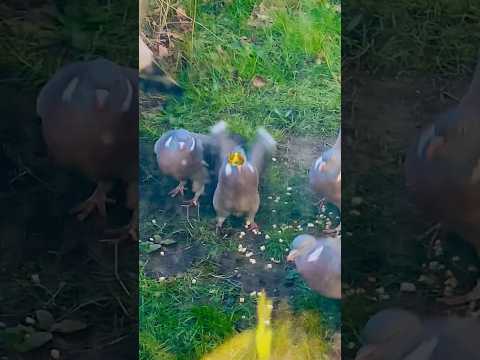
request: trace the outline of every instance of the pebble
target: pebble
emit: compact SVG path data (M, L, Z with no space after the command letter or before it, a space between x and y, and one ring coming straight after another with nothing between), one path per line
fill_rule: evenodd
M26 317L25 319L25 323L28 325L34 325L36 323L35 319L34 319L31 317Z
M265 247L263 244L260 248L260 251L265 251Z
M244 297L240 297L239 300L240 303L244 303L245 302L245 298Z
M400 291L403 292L416 292L416 288L415 284L408 282L402 282L400 286Z
M55 360L61 359L60 358L60 351L56 349L52 349L50 352L50 357Z
M251 259L249 260L251 264L256 264L256 260L255 259Z
M268 269L272 269L273 267L273 265L269 263L269 264L266 265L267 270Z

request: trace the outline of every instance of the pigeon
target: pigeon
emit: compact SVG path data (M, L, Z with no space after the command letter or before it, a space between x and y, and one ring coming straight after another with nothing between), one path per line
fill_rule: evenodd
M302 234L296 237L293 241L291 246L291 250L287 258L288 262L295 262L297 269L310 287L318 293L326 297L334 299L341 299L341 237L323 237L318 239L311 235Z
M159 168L162 173L172 177L179 181L179 185L168 193L173 197L184 194L185 186L189 180L191 180L194 197L186 203L192 206L198 206L199 197L205 192L205 185L208 180L209 176L207 168L207 164L204 159L205 145L210 146L212 143L208 136L190 132L184 129L169 130L159 138L154 146L154 151L156 155Z
M309 172L309 176L310 186L313 191L329 202L332 203L341 211L341 131L340 131L333 147L324 152L312 165Z
M248 157L243 147L235 142L227 135L226 123L221 121L211 129L212 137L216 139L220 148L221 164L218 176L218 182L214 194L213 201L213 205L217 215L217 231L221 228L226 218L232 214L240 217L245 215L248 229L253 230L259 229L255 221L255 217L260 205L259 183L260 177L266 166L266 156L274 151L276 147L276 143L272 136L263 128L258 128L256 139Z
M406 186L414 202L421 211L431 219L439 222L447 229L457 233L475 247L476 251L480 255L480 105L480 59L469 89L454 110L440 116L430 125L421 132L407 152L405 164L406 170ZM468 294L445 300L453 304L473 301L480 298L480 281L476 288Z
M362 337L364 344L357 353L355 360L452 360L456 359L475 360L480 360L480 348L477 341L480 328L480 323L477 318L439 317L422 320L413 313L406 310L393 308L380 311L369 320L362 331Z
M102 217L106 217L106 204L113 201L106 196L112 187L114 181L119 180L127 185L127 206L133 213L130 223L121 238L130 237L138 240L138 74L136 70L124 67L102 58L89 61L72 63L60 69L42 88L37 99L37 114L41 117L43 137L48 148L49 156L59 165L79 172L97 184L96 189L90 197L72 210L78 217L82 221L96 209Z

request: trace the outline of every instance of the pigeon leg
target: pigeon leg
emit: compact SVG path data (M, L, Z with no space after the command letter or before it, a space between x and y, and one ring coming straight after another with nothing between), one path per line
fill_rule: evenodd
M192 189L194 192L194 197L190 200L186 201L185 204L189 206L197 207L199 203L198 201L200 197L204 192L205 187L204 185L194 181L192 185Z
M216 233L217 235L220 231L226 218L226 216L219 216L217 218L216 229Z
M464 304L474 302L480 300L480 278L478 281L477 279L477 284L473 290L468 293L464 295L450 297L446 297L439 299L439 301L451 306L461 305Z
M81 221L85 220L96 208L102 217L106 217L106 204L115 202L113 199L107 198L107 193L112 189L112 183L100 181L92 195L86 200L72 209L70 212L77 215L77 218Z
M184 193L186 181L180 181L178 185L178 186L173 189L168 193L171 197L175 197L179 194L183 195Z
M255 214L250 214L247 218L246 222L246 226L248 230L254 232L254 233L258 231L259 229L258 223L257 225L254 220Z
M118 229L114 229L106 231L107 236L112 236L107 239L101 240L107 242L118 242L129 239L137 243L139 236L139 221L138 216L139 212L138 207L138 182L132 182L128 184L127 190L127 194L126 205L128 209L132 210L132 215L129 224L125 226Z

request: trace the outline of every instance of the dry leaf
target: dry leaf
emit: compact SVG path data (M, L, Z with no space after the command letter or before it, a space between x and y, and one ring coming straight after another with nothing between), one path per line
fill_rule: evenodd
M262 77L257 75L257 76L254 77L252 81L252 85L256 88L260 88L264 87L267 83L267 81Z

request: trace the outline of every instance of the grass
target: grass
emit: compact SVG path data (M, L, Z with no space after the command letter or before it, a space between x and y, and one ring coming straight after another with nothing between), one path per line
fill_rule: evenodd
M380 2L373 0L352 0L345 9L342 18L344 38L344 61L348 61L353 65L376 72L389 73L405 72L440 73L451 76L468 74L472 70L465 64L471 64L478 51L477 46L480 34L480 8L477 2L469 0L454 2L446 0L437 1L431 0L399 0Z
M333 6L325 2L311 0L291 3L281 0L272 3L272 25L265 28L254 28L248 25L249 18L255 6L255 2L242 0L227 4L218 2L199 4L196 13L197 26L192 36L186 36L182 47L186 64L180 75L181 84L186 88L186 95L178 102L170 105L164 114L147 114L141 129L143 134L154 137L170 128L182 127L195 131L207 131L209 126L221 119L226 119L233 130L250 139L258 125L265 125L279 137L296 134L330 135L336 130L339 118L340 96L340 17ZM268 83L262 88L256 88L249 83L256 76L262 77Z
M75 3L55 2L59 5L54 6L52 1L39 2L36 6L27 10L21 8L4 6L3 10L8 14L1 22L1 48L4 55L2 62L10 71L12 78L37 87L45 83L59 67L72 61L87 60L93 57L102 56L120 64L137 68L138 64L138 56L137 43L132 41L133 36L138 30L138 4L127 0L122 0L113 4L109 1L103 0L89 0L80 5Z
M280 300L287 300L296 315L312 309L325 328L324 341L340 326L340 310L338 302L328 300L312 292L292 267L285 264L285 259L292 237L305 232L320 233L328 217L335 218L336 213L318 215L307 187L307 162L292 156L289 151L312 154L318 151L319 140L334 137L340 125L340 15L337 3L309 0L300 1L280 0L267 1L237 0L239 1L183 2L172 6L182 7L195 22L193 32L186 32L174 45L181 50L177 78L186 91L182 98L170 100L165 109L142 108L141 135L147 146L148 157L152 142L168 129L182 127L195 132L208 132L210 126L221 119L227 121L231 130L251 140L258 126L265 126L279 142L279 148L262 179L261 192L262 203L257 218L263 233L257 236L242 235L242 219L230 218L225 222L225 237L215 235L214 214L211 204L212 183L202 199L201 218L192 213L188 219L174 211L179 205L164 195L174 184L174 180L159 176L156 164L141 163L146 168L141 185L141 234L142 241L140 327L141 331L141 359L156 359L158 349L178 360L196 360L237 333L255 324L255 299L249 293L265 287L277 306ZM160 279L150 273L156 258L161 272L168 263L171 274ZM248 259L237 250L240 243L254 254ZM294 144L297 139L306 139L307 149ZM254 86L255 79L264 81L264 86ZM251 258L256 258L256 265L248 263ZM178 31L173 23L169 31ZM273 270L264 270L269 263ZM157 246L166 240L168 245ZM166 254L160 258L159 250Z

